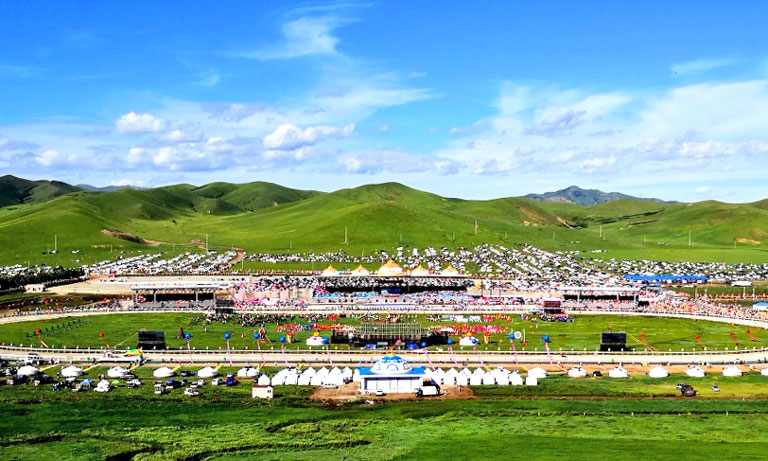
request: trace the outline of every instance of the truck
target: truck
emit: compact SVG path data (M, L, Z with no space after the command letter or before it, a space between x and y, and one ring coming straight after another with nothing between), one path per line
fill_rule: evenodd
M697 391L692 386L685 383L677 383L676 388L681 391L681 396L688 397L693 397L697 395Z

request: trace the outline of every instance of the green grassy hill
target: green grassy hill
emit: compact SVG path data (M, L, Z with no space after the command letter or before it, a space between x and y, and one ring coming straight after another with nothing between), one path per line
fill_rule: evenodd
M398 246L470 246L486 242L510 244L524 242L554 250L608 249L615 255L629 258L688 259L762 262L768 260L768 209L763 202L748 204L727 204L716 202L677 204L624 199L589 207L516 198L476 201L447 198L393 183L364 186L327 193L294 190L267 183L234 184L214 183L200 187L185 184L141 190L125 189L107 193L77 192L44 202L0 207L0 264L34 262L74 264L117 256L116 251L178 251L200 245L208 233L211 246L223 248L241 247L251 252L325 251L344 249L352 254L369 253ZM59 237L59 255L41 254L53 245L54 235ZM688 246L689 231L694 242L693 248Z
M42 202L58 196L82 190L81 188L57 181L32 181L16 177L10 175L0 176L0 207L16 204Z

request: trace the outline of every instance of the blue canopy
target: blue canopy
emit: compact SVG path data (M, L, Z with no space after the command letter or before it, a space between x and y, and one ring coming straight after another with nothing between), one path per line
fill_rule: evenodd
M659 282L666 281L702 281L706 282L709 278L707 276L693 275L674 275L670 274L656 275L645 275L627 274L623 276L625 280L636 281L655 281Z

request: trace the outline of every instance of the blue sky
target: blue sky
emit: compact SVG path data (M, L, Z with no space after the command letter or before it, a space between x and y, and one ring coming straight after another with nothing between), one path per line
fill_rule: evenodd
M768 7L758 2L742 2L736 9L723 2L484 2L477 8L466 2L341 2L337 3L221 2L0 2L0 173L97 185L122 184L149 186L177 183L270 181L294 187L328 190L390 180L449 196L489 198L560 189L572 184L666 199L742 202L768 198L768 53L764 48Z

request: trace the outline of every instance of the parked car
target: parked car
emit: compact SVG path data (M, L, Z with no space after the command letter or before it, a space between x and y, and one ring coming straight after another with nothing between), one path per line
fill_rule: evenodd
M710 386L710 387L713 392L719 392L720 390L719 386L714 384Z
M134 389L139 387L143 384L142 383L138 378L134 378L127 381L126 382L126 387L130 389Z
M191 386L184 390L184 395L187 396L193 397L194 396L199 396L200 394L196 386Z
M211 382L211 385L216 386L224 385L225 383L224 379L217 377L218 378L213 378Z
M227 374L225 381L225 385L228 386L233 386L237 384L238 384L238 380L234 377L234 375L230 373L231 374Z
M378 389L375 391L375 395L378 396L385 396L386 394L383 390L379 389Z

